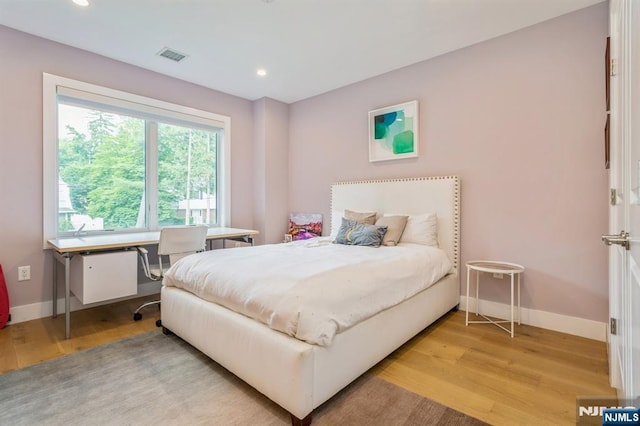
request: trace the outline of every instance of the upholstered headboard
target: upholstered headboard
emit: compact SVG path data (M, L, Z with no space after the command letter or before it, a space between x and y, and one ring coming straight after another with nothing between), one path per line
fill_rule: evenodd
M401 214L414 215L426 213L436 213L438 220L438 234L439 246L447 252L453 264L453 269L458 273L460 258L460 184L458 176L440 176L438 177L424 177L344 182L333 183L331 187L331 224L333 236L340 225L342 216L345 209L357 211L374 211L380 214Z

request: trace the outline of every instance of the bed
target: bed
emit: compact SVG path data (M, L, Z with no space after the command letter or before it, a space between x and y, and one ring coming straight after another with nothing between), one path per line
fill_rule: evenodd
M412 288L405 300L388 302L379 312L367 312L354 321L328 320L332 327L309 327L301 325L304 315L300 314L300 323L292 330L289 319L268 311L254 319L231 303L232 310L216 303L218 295L200 291L200 283L209 272L199 272L196 263L203 264L205 260L196 257L193 264L178 262L169 272L161 291L161 319L163 328L178 335L288 411L294 424L311 424L313 410L444 314L457 307L460 298L459 267L460 191L459 177L439 176L335 183L331 187L331 240L339 230L345 210L393 215L399 214L417 217L426 213L434 214L437 219L437 244L448 260L443 276L424 288ZM311 241L256 247L225 249L225 258L212 269L221 269L221 263L232 271L242 269L232 260L234 253L268 256L267 252L284 252L296 250L307 253L320 253L324 250L349 250L329 242L326 237ZM278 286L280 281L288 281L288 275L265 273L246 278L266 285L262 287ZM396 250L414 250L414 245L401 241L396 247L367 248L372 254L392 253ZM247 305L263 306L259 290ZM283 284L278 297L285 301L288 287ZM303 275L303 281L316 274L313 270L311 275ZM313 334L313 328L320 328L320 334ZM393 297L385 295L381 299L386 300ZM340 265L339 270L351 267ZM370 277L361 280L372 282ZM380 276L380 270L373 274Z

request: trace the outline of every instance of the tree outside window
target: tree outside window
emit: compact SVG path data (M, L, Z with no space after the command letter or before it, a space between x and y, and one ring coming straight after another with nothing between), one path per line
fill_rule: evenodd
M183 224L217 224L217 153L219 132L179 125L154 122L130 116L59 103L58 108L58 127L61 131L58 136L58 232L74 231L82 227L85 231L98 230L147 228L150 221L148 211L158 212L155 222L160 226ZM148 149L157 149L157 176L149 176L146 165ZM157 205L155 209L148 209L146 191L150 188L157 188ZM149 180L157 180L157 185L149 185ZM148 136L155 142L147 141Z

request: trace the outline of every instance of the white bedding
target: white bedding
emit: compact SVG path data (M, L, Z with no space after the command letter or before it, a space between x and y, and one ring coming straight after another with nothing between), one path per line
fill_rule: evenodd
M192 255L180 260L166 273L163 284L184 289L206 300L214 302L262 322L272 328L309 343L323 346L330 345L335 335L387 308L391 307L427 288L449 272L452 266L445 252L439 248L413 244L400 244L394 247L382 246L378 248L332 244L329 237L290 243L209 251Z

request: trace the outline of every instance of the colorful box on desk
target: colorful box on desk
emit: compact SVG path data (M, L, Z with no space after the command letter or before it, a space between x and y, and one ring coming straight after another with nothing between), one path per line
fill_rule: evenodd
M84 305L133 295L137 294L137 252L132 250L73 256L71 260L70 285L71 291Z

